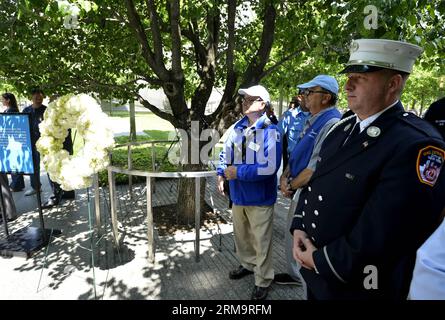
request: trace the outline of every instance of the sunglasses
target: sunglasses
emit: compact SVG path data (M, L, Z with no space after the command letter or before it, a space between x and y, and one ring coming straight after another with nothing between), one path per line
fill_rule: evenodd
M325 91L316 90L306 89L304 90L302 90L302 94L307 97L312 94L314 93L318 93L329 94L329 92Z

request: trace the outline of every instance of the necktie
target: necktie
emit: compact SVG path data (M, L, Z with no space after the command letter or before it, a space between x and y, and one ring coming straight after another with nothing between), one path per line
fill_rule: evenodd
M360 127L359 122L356 122L353 127L349 134L345 140L343 144L343 146L347 144L354 136L359 134L360 132Z

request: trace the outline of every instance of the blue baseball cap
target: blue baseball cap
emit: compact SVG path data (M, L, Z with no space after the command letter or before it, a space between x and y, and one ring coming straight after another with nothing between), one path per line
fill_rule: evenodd
M338 95L338 93L339 87L337 82L336 79L331 76L325 75L318 75L310 81L309 82L298 85L297 88L301 89L305 89L314 87L319 86L324 89L336 95Z

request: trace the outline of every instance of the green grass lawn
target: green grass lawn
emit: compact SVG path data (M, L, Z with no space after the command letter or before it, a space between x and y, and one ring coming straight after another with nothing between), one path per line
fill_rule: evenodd
M136 131L145 133L147 137L141 135L137 137L137 141L152 140L168 140L169 133L173 134L174 128L169 122L151 113L136 113ZM113 112L113 116L109 117L114 132L130 132L130 122L129 113L124 111ZM74 142L74 153L76 154L79 149L83 146L83 139L75 134L75 130L73 130L72 135ZM128 142L128 137L120 136L115 139L117 144L120 144Z

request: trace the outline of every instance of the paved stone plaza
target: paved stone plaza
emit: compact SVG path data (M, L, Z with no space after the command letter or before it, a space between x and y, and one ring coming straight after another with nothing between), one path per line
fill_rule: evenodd
M238 300L249 299L254 282L253 276L248 276L240 280L229 280L228 272L239 265L235 253L230 212L227 208L228 201L215 192L215 178L210 178L207 183L206 201L226 218L227 222L201 228L200 261L195 261L195 232L179 231L169 236L159 236L155 230L155 264L149 262L147 255L146 201L145 190L139 185L134 187L132 200L128 199L128 186L118 186L118 202L119 232L124 235L122 247L117 248L114 243L111 230L108 188L101 188L102 235L89 230L94 227L94 202L90 191L92 219L89 219L87 190L76 191L76 199L63 202L61 206L44 211L46 228L61 229L62 235L53 238L51 244L27 260L19 257L0 258L0 288L0 299L131 299ZM274 266L277 273L286 271L283 246L285 217L290 201L279 196L276 206L274 224ZM39 226L36 196L25 197L23 191L14 194L20 218L8 224L12 232L28 225ZM156 182L156 191L153 195L153 206L175 203L176 180L161 180ZM268 299L277 300L302 299L303 291L302 286L287 286L272 284ZM41 199L46 199L50 190L46 174L42 173L43 190ZM0 232L1 239L5 237L3 225Z

